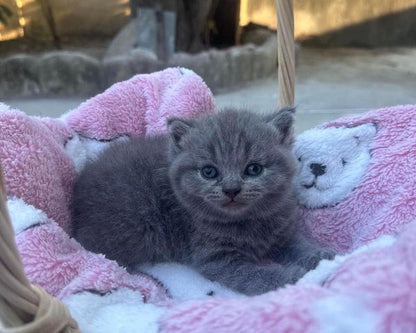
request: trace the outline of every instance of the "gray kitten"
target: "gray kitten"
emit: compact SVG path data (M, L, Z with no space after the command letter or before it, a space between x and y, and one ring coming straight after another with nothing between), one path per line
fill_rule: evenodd
M250 295L259 294L296 281L309 269L313 268L321 258L329 258L334 254L320 248L302 236L296 225L296 206L291 187L295 166L294 156L291 151L292 138L293 110L285 109L268 116L262 116L243 111L227 110L195 120L169 119L168 126L170 135L147 138L135 138L123 143L115 144L103 153L97 161L89 163L76 180L73 194L72 209L74 236L86 249L101 253L127 267L148 262L177 261L192 265L207 278L217 281L235 290Z

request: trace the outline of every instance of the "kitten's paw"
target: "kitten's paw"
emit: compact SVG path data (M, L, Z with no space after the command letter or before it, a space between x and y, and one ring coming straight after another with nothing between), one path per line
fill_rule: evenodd
M284 276L283 281L284 279L287 284L293 284L295 283L307 273L307 270L303 267L299 265L295 264L290 264L285 266L284 267L283 274Z
M325 248L320 251L319 252L319 256L321 259L321 260L325 259L327 260L331 260L335 257L336 253L333 249L327 248Z
M329 248L322 248L313 253L307 254L303 257L297 261L297 263L308 270L310 270L314 269L318 265L320 261L325 259L327 260L331 260L335 257L336 253L335 251Z
M293 264L289 265L282 265L275 263L265 266L260 266L246 267L248 270L233 281L231 280L225 281L229 284L234 282L234 285L230 285L230 287L235 289L238 291L247 295L258 295L266 292L273 291L288 284L292 284L299 280L307 271L306 269L298 265Z
M274 264L269 267L276 270L274 271L275 275L275 287L281 287L287 284L294 284L302 277L307 273L307 270L303 267L297 264L292 264L284 265Z

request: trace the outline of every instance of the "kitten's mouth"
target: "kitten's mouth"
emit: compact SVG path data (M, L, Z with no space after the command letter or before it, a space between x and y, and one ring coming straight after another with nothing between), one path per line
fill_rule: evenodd
M236 201L232 199L231 200L223 204L222 203L222 207L228 209L237 210L242 208L245 207L245 204Z

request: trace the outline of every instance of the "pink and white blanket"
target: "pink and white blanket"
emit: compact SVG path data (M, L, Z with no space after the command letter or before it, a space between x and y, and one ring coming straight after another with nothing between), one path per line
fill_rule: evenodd
M255 297L244 297L205 279L189 268L174 263L140 267L143 273L131 274L103 256L86 251L74 240L69 238L70 223L68 206L73 179L88 158L93 158L115 140L122 140L131 135L147 135L165 131L165 117L174 116L188 117L215 110L213 96L202 80L190 70L175 68L147 75L141 75L117 84L58 119L31 117L0 104L0 159L5 173L8 202L18 245L28 278L64 301L84 332L416 332L416 217L416 106L402 106L383 109L329 123L301 134L296 140L295 151L299 159L299 171L294 183L298 196L305 228L318 240L335 248L340 254L332 261L324 261L295 285ZM320 164L325 173L317 176L312 172L311 164Z

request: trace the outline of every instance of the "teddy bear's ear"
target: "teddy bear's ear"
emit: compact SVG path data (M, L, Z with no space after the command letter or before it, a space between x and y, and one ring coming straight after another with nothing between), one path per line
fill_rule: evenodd
M270 124L274 126L279 132L281 137L280 142L282 144L288 145L292 145L294 136L293 131L294 116L295 112L295 107L286 107L266 116L266 121Z
M363 146L368 147L372 141L376 134L376 126L371 123L367 123L369 124L365 124L354 127L349 129L350 131L350 135L355 139L358 146Z

